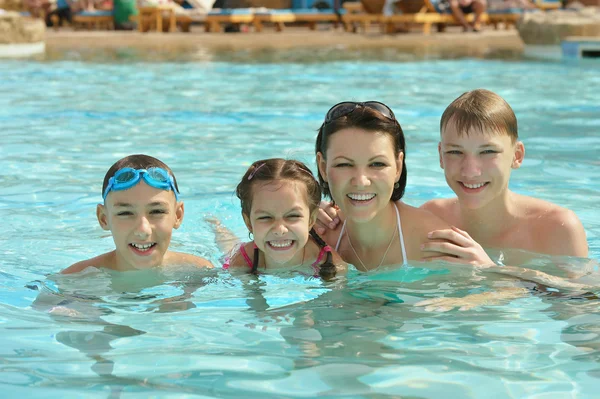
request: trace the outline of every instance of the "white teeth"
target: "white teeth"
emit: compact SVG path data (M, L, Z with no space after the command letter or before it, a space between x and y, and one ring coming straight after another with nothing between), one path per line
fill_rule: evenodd
M346 195L352 200L359 201L366 201L370 200L376 196L376 194L372 193L367 193L361 194L355 193L351 193Z
M471 184L463 183L464 186L471 189L476 189L481 187L485 185L487 183L483 183Z
M150 248L154 245L154 243L142 244L131 243L132 246L138 249L142 250L146 250Z
M269 244L274 247L281 248L288 247L292 244L293 240L280 240L276 241L269 241Z

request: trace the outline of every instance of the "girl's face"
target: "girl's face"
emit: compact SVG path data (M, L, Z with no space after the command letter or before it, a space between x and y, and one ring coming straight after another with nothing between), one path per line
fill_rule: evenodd
M254 236L254 241L257 246L264 254L267 267L282 266L293 266L303 263L304 250L309 238L309 232L316 220L316 211L311 215L307 202L306 185L301 182L286 180L279 180L266 183L256 183L253 188L252 208L249 217L244 215L245 223Z
M480 208L504 196L507 191L511 170L520 167L524 154L524 145L520 142L513 143L511 137L507 134L488 133L476 130L471 131L467 134L460 134L453 123L448 123L442 132L441 141L439 145L440 164L444 171L446 180L451 189L455 192L462 205L472 209Z
M97 214L100 225L103 229L111 231L116 248L117 260L117 267L122 270L140 269L161 266L165 255L169 248L173 228L177 229L182 222L184 211L182 202L176 202L174 192L153 188L141 180L138 184L129 189L120 191L111 191L106 198L104 205L98 205Z
M395 184L400 178L402 168L403 152L395 157L393 139L388 134L368 131L357 128L347 128L335 132L329 139L326 158L321 153L317 153L317 160L322 179L327 182L333 199L343 212L346 217L356 222L366 222L371 220L389 204Z

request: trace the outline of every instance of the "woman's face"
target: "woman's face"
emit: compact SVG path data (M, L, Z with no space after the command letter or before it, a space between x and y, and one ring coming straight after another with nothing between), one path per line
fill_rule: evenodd
M358 128L346 128L333 133L329 138L328 146L325 156L318 152L317 160L322 179L327 182L333 199L343 212L346 217L356 222L366 222L372 219L388 205L394 189L394 184L401 178L403 153L395 157L393 138L389 135L384 133L368 131Z

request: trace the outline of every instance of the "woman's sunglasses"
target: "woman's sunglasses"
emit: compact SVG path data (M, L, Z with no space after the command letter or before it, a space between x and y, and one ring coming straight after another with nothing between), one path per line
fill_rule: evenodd
M344 116L348 115L358 108L363 107L369 108L377 111L387 118L393 121L396 121L395 115L391 109L386 105L382 103L377 101L357 102L351 102L347 101L345 102L341 102L335 105L327 112L324 123L327 124L334 120Z

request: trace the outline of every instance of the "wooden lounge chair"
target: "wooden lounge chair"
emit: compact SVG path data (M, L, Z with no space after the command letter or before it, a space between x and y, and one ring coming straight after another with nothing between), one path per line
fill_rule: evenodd
M367 1L346 2L342 5L346 12L342 17L342 21L344 25L345 30L351 32L356 32L359 26L363 32L366 32L372 24L380 24L384 21L383 9L385 4L385 0Z
M291 9L271 9L269 10L256 12L254 15L253 24L256 32L262 32L265 24L273 24L277 32L282 31L285 27L284 23L291 23L296 22L296 16Z
M206 15L205 26L207 32L222 32L222 24L249 24L253 23L255 10L250 8L241 8L237 9L213 9Z
M442 31L445 25L455 25L457 22L449 10L443 13L439 12L431 0L415 0L411 1L405 0L399 3L402 14L395 14L384 17L383 21L386 25L385 32L392 32L394 25L398 24L421 25L423 34L428 35L431 33L431 28L434 24L438 25L438 30ZM488 22L488 14L484 13L479 20L483 23ZM464 18L469 22L473 22L475 14L468 14Z
M337 24L340 20L339 14L335 13L333 9L313 9L272 9L264 11L256 12L253 22L257 32L261 32L265 23L270 23L275 25L276 31L282 31L285 27L284 23L307 23L311 31L315 30L317 23L324 22L333 23L337 28ZM344 14L345 10L340 10L340 14Z
M112 10L102 11L104 10L96 10L94 11L84 11L74 14L72 18L72 27L76 30L80 28L91 29L103 29L114 30L114 18Z
M548 10L558 9L562 7L562 4L560 0L534 0L534 3L536 6L538 8L545 11Z
M163 18L167 18L168 31L173 33L176 29L176 17L174 8L169 4L157 5L159 4L151 6L139 6L137 20L139 32L147 32L153 30L160 32L164 32L163 22Z
M494 26L495 29L498 29L498 24L504 24L505 29L509 29L511 26L515 26L517 22L521 19L524 11L523 9L513 8L507 9L496 9L487 11L488 17L488 23Z

